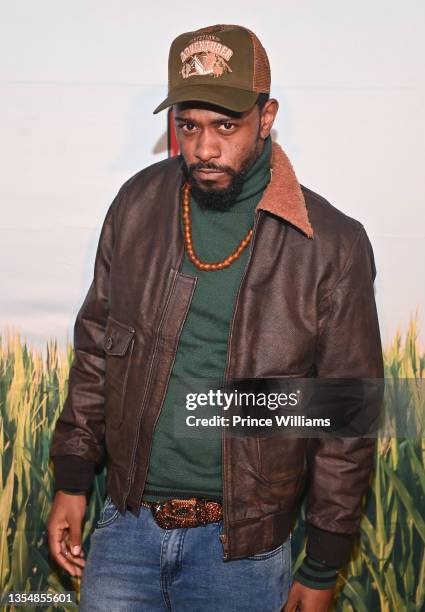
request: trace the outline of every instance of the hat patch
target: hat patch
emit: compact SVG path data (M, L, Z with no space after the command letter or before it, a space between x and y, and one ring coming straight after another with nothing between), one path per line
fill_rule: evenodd
M180 73L184 79L194 76L212 76L217 78L228 72L233 72L227 63L233 55L233 51L228 47L220 42L219 38L214 36L204 35L196 38L179 54L183 65Z

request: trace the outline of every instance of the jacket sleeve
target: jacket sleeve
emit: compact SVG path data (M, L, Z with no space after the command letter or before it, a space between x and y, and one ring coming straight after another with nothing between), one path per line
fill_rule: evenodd
M376 423L379 418L383 384L383 358L373 285L376 273L372 247L364 228L360 226L338 279L325 298L328 315L320 329L317 346L316 361L317 378L322 379L334 378L341 379L376 379L378 392L363 395L363 399L359 403L360 421ZM310 558L335 568L340 568L347 562L351 551L353 535L358 534L361 515L361 500L368 487L374 460L375 438L362 436L363 429L358 435L338 437L338 432L333 436L310 439L308 445L308 481L306 519L307 523L307 553ZM338 409L343 412L345 408L343 398Z
M94 268L94 276L82 305L78 311L74 327L74 355L69 374L68 390L63 409L56 423L50 447L50 457L54 465L55 490L62 489L89 491L93 483L95 467L104 461L104 388L105 358L103 348L105 330L109 309L109 275L115 235L115 210L122 193L122 187L108 210L102 227L97 249Z

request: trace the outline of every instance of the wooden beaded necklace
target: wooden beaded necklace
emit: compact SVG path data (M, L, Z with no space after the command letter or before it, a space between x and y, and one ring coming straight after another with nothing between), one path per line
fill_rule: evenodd
M188 183L185 183L183 187L182 211L184 230L184 242L186 251L191 262L199 269L209 271L220 270L229 266L237 259L239 258L243 251L248 245L252 236L253 230L251 227L234 252L221 261L217 262L209 263L201 261L196 254L193 245L191 229L190 208L190 187Z

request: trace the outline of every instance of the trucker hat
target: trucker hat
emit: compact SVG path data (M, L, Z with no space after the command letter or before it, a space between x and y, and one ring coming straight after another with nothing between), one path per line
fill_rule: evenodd
M168 94L165 100L154 110L154 114L178 102L197 101L211 103L238 112L249 110L255 103L260 93L270 93L270 66L266 52L256 35L248 29L242 26L217 24L179 35L171 44L168 63Z

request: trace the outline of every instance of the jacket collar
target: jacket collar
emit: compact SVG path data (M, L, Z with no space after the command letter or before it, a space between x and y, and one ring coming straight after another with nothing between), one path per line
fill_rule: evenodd
M300 186L291 163L282 148L277 143L273 142L272 146L271 161L271 179L265 190L261 199L255 208L265 210L284 219L299 229L311 239L313 236L313 229L309 220L304 197Z

